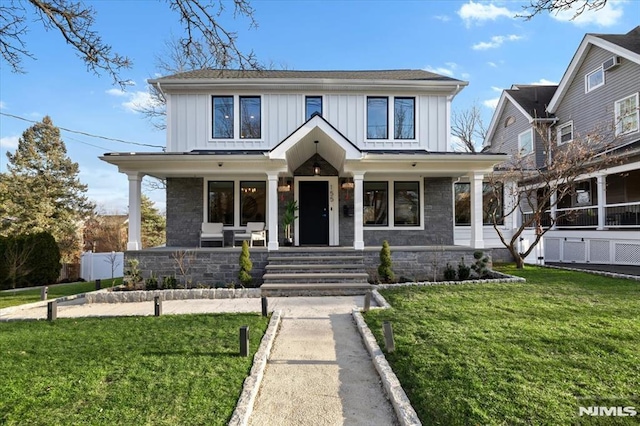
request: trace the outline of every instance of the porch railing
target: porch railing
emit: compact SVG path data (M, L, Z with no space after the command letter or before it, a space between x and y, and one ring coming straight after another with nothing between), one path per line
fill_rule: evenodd
M587 206L580 207L557 209L557 216L556 227L563 228L594 228L598 226L598 206ZM640 202L612 204L605 206L605 226L608 228L625 228L640 227ZM540 222L541 227L549 227L551 224L551 212L548 210L543 213ZM524 212L522 215L523 223L533 218L534 212ZM536 227L535 222L529 228Z
M632 203L624 203L609 205L605 206L606 216L606 226L610 228L640 227L640 202L634 202Z

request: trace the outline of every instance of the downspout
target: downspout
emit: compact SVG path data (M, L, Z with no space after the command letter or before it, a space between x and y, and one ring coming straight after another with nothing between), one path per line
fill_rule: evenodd
M156 81L156 87L160 94L162 98L165 102L166 104L166 96L164 92L161 88L160 82L158 81Z

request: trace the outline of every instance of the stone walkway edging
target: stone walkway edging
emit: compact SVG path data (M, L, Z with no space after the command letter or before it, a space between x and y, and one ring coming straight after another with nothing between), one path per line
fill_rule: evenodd
M535 265L538 266L555 269L559 269L571 271L588 273L596 275L609 277L616 278L628 279L638 281L640 281L640 276L624 274L615 273L611 272L594 270L587 269L583 269L567 267L554 265Z
M434 281L414 282L391 284L378 284L376 288L385 289L392 289L401 286L427 286L450 285L473 284L505 283L517 283L526 282L526 279L519 277L492 271L492 273L501 276L500 278L466 280L462 281Z
M0 318L4 315L9 315L21 310L47 306L46 305L50 302L55 301L59 303L72 300L79 298L85 297L86 293L81 293L73 295L65 296L58 298L45 300L24 304L8 307L0 309Z
M372 307L372 309L389 309L392 307L391 306L386 300L377 290L373 290L372 292L372 296L374 300L378 306L376 307Z
M85 296L87 303L119 303L138 302L153 301L156 296L160 296L162 300L210 299L261 298L261 288L244 288L240 289L218 288L197 288L195 289L178 289L156 290L122 291L100 291L88 293Z
M267 329L261 341L261 343L253 359L253 363L249 375L245 380L243 384L243 389L236 405L236 407L228 424L234 426L246 426L252 413L258 392L262 381L269 356L279 327L282 314L280 310L273 313Z
M422 424L419 419L397 377L388 363L374 336L368 327L361 313L357 310L353 310L352 315L381 380L386 393L393 406L400 425L405 426L417 426Z

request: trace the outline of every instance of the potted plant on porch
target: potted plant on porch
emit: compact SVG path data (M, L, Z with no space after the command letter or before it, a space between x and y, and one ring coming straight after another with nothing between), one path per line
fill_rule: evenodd
M298 210L297 201L295 200L290 200L286 205L282 220L282 223L285 234L285 238L284 245L289 246L293 245L292 228L293 222L299 217L295 215Z

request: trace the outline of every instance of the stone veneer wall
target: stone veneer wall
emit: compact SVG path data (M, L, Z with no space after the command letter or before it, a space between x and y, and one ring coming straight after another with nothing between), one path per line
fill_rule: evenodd
M433 269L436 268L436 280L444 280L444 270L448 262L457 271L458 265L463 258L466 266L470 266L476 262L472 254L477 250L471 248L456 246L412 247L391 247L392 267L398 281L402 277L412 282L433 281ZM380 263L379 255L381 247L366 247L363 254L366 271L369 275L370 279L377 280L377 269ZM492 249L484 249L483 252L491 257Z
M166 197L167 201L166 206L166 247L199 247L199 234L203 220L203 178L167 178L166 187Z
M424 219L425 223L424 230L404 230L400 228L381 230L377 230L371 227L364 227L364 240L365 246L380 246L385 239L393 246L421 246L452 245L454 240L453 231L453 187L451 178L424 178Z
M181 251L169 248L125 252L125 263L131 259L138 259L141 272L145 279L153 275L161 279L166 276L175 275L180 283L181 275L176 258L178 253L185 253L185 263L189 266L187 275L194 287L199 284L211 286L218 284L228 284L232 283L239 284L238 276L239 268L239 259L241 248L209 248ZM262 285L268 254L266 248L250 248L250 257L253 265L252 274L255 286Z

